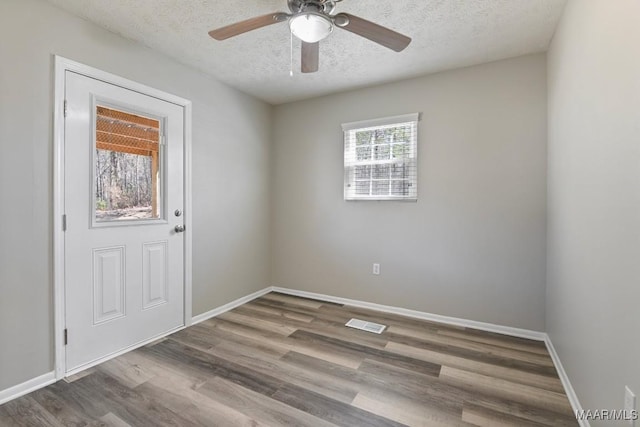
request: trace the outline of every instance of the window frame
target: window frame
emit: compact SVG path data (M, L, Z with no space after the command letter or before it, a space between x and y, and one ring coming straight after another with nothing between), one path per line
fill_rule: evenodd
M168 224L168 208L166 202L166 161L166 141L164 135L164 129L166 129L166 118L149 111L143 111L123 103L114 101L104 97L94 95L91 99L91 109L92 147L90 157L90 175L92 179L89 196L92 201L90 208L90 228L116 228L130 226ZM96 205L96 176L95 167L97 155L97 107L103 107L128 114L135 115L159 122L158 160L157 197L159 202L157 205L158 217L150 218L115 220L98 220Z
M344 192L343 196L345 201L402 201L417 202L418 194L418 123L420 119L420 112L402 115L346 123L342 124L343 136L344 180ZM362 166L371 165L370 178L368 179L371 187L376 180L373 176L373 169L375 165L390 165L398 163L390 154L389 159L377 160L373 158L374 148L377 144L371 144L372 155L369 160L358 162L350 159L355 159L357 147L354 143L355 139L354 132L361 131L373 131L396 126L398 127L411 124L411 135L409 140L410 148L409 167L415 170L407 178L395 180L400 181L409 180L409 192L405 195L371 195L371 189L368 195L358 195L352 186L356 185L356 166ZM388 181L390 190L394 180L392 176L391 167L388 179L381 178L379 182ZM395 144L392 140L381 145L391 148ZM401 163L407 163L406 159Z

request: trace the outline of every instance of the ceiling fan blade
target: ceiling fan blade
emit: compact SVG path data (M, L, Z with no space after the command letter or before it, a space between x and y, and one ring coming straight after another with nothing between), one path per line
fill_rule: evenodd
M319 67L319 42L313 43L309 43L302 41L301 58L301 69L302 73L310 73L317 72Z
M217 40L223 40L263 27L285 21L289 18L289 15L279 12L252 18L210 31L208 34L213 38Z
M411 38L382 26L350 14L344 13L340 13L334 17L337 26L351 32L361 36L397 52L404 50L411 42Z

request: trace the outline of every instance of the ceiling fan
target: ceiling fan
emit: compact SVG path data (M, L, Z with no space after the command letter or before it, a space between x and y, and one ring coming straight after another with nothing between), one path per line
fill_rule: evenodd
M277 12L256 17L210 31L208 35L217 40L222 40L260 28L277 23L289 21L290 32L302 41L301 69L303 73L310 73L318 71L319 61L319 42L331 34L335 27L341 28L361 36L397 52L404 50L411 43L411 38L362 18L346 13L340 13L333 15L337 3L343 0L287 0L291 13Z

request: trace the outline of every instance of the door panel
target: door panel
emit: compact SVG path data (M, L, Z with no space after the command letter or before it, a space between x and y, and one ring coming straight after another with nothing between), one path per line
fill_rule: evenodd
M68 341L66 348L66 372L79 369L97 360L184 325L184 233L176 232L176 226L183 226L183 218L172 213L184 209L183 155L184 151L183 107L137 92L67 71L65 77L65 95L67 103L67 115L65 121L65 186L64 209L67 220L65 235L65 312Z
M167 302L167 272L168 268L167 249L167 241L146 243L143 246L143 309L147 309Z
M121 317L125 315L125 248L121 246L119 247L93 250L93 321L94 325Z

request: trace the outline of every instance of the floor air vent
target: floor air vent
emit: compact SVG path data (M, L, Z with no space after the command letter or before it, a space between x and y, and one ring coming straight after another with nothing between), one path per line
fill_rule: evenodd
M374 323L353 318L345 324L345 326L370 332L378 334L382 333L386 327L385 325Z

